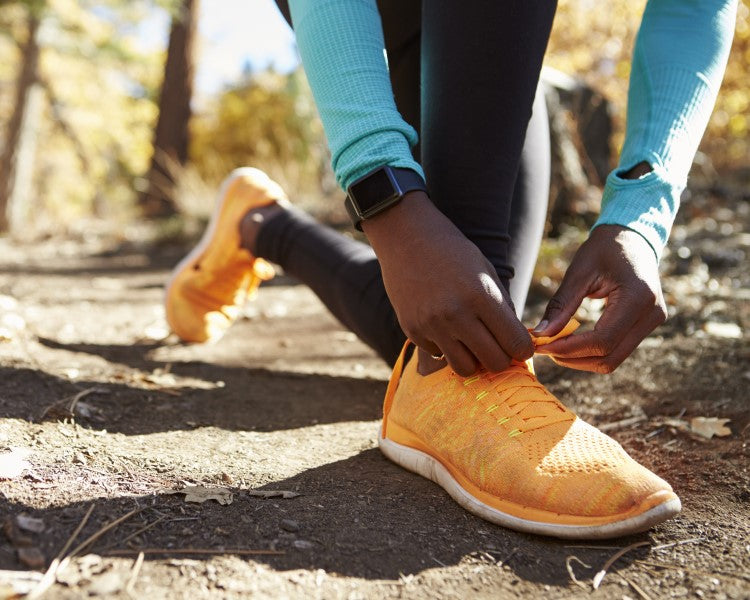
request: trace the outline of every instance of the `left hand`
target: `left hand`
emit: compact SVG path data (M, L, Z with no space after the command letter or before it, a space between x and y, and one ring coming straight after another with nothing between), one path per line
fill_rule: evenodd
M538 348L537 352L550 355L557 363L571 368L602 373L611 373L623 362L649 333L666 320L667 314L660 283L657 260L653 250L642 236L631 230L616 225L601 225L594 229L587 240L576 253L557 292L549 302L543 318L534 331L535 335L551 336L557 334L574 314L585 297L606 299L605 308L593 330L564 338Z

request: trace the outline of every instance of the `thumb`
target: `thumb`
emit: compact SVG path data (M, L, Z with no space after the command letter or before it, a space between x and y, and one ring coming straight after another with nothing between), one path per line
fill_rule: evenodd
M569 269L558 289L548 303L541 321L533 330L534 335L541 336L554 336L560 332L577 311L588 292L588 284Z

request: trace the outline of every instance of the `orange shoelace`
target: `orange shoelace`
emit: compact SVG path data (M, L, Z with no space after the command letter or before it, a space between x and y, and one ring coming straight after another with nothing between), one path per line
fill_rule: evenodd
M509 432L511 437L527 432L540 429L562 422L572 421L576 416L567 409L537 380L531 364L514 361L509 368L501 372L493 373L483 370L473 376L463 379L463 385L467 387L477 382L484 380L490 384L477 394L476 401L492 395L492 403L484 410L490 414L504 406L509 413L497 420L499 425L519 416L524 425ZM411 342L407 341L394 369L386 394L383 411L388 415L403 370L405 351ZM572 318L556 336L537 337L529 330L536 348L572 334L581 324Z
M517 416L523 423L523 427L510 432L511 436L552 425L561 422L574 420L574 416L543 386L524 363L515 363L500 373L483 372L465 380L463 385L469 385L480 380L488 381L491 385L484 388L477 397L478 400L491 395L492 403L485 409L489 414L501 408L504 415L497 423L502 424Z

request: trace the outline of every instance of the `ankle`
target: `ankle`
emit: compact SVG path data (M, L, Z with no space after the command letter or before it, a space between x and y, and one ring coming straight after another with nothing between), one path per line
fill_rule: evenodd
M417 371L420 375L425 376L429 375L447 366L447 362L444 358L439 360L434 358L425 350L418 348L417 351L417 357L418 361L417 366Z
M273 202L273 203L255 208L247 212L240 222L240 245L254 255L256 255L257 238L265 222L285 209L285 207L279 202Z

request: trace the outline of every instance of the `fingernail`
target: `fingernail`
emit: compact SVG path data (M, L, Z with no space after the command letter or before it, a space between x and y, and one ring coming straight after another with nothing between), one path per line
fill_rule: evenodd
M541 332L545 330L547 328L549 324L548 320L544 319L546 320L542 320L534 329L534 332Z

